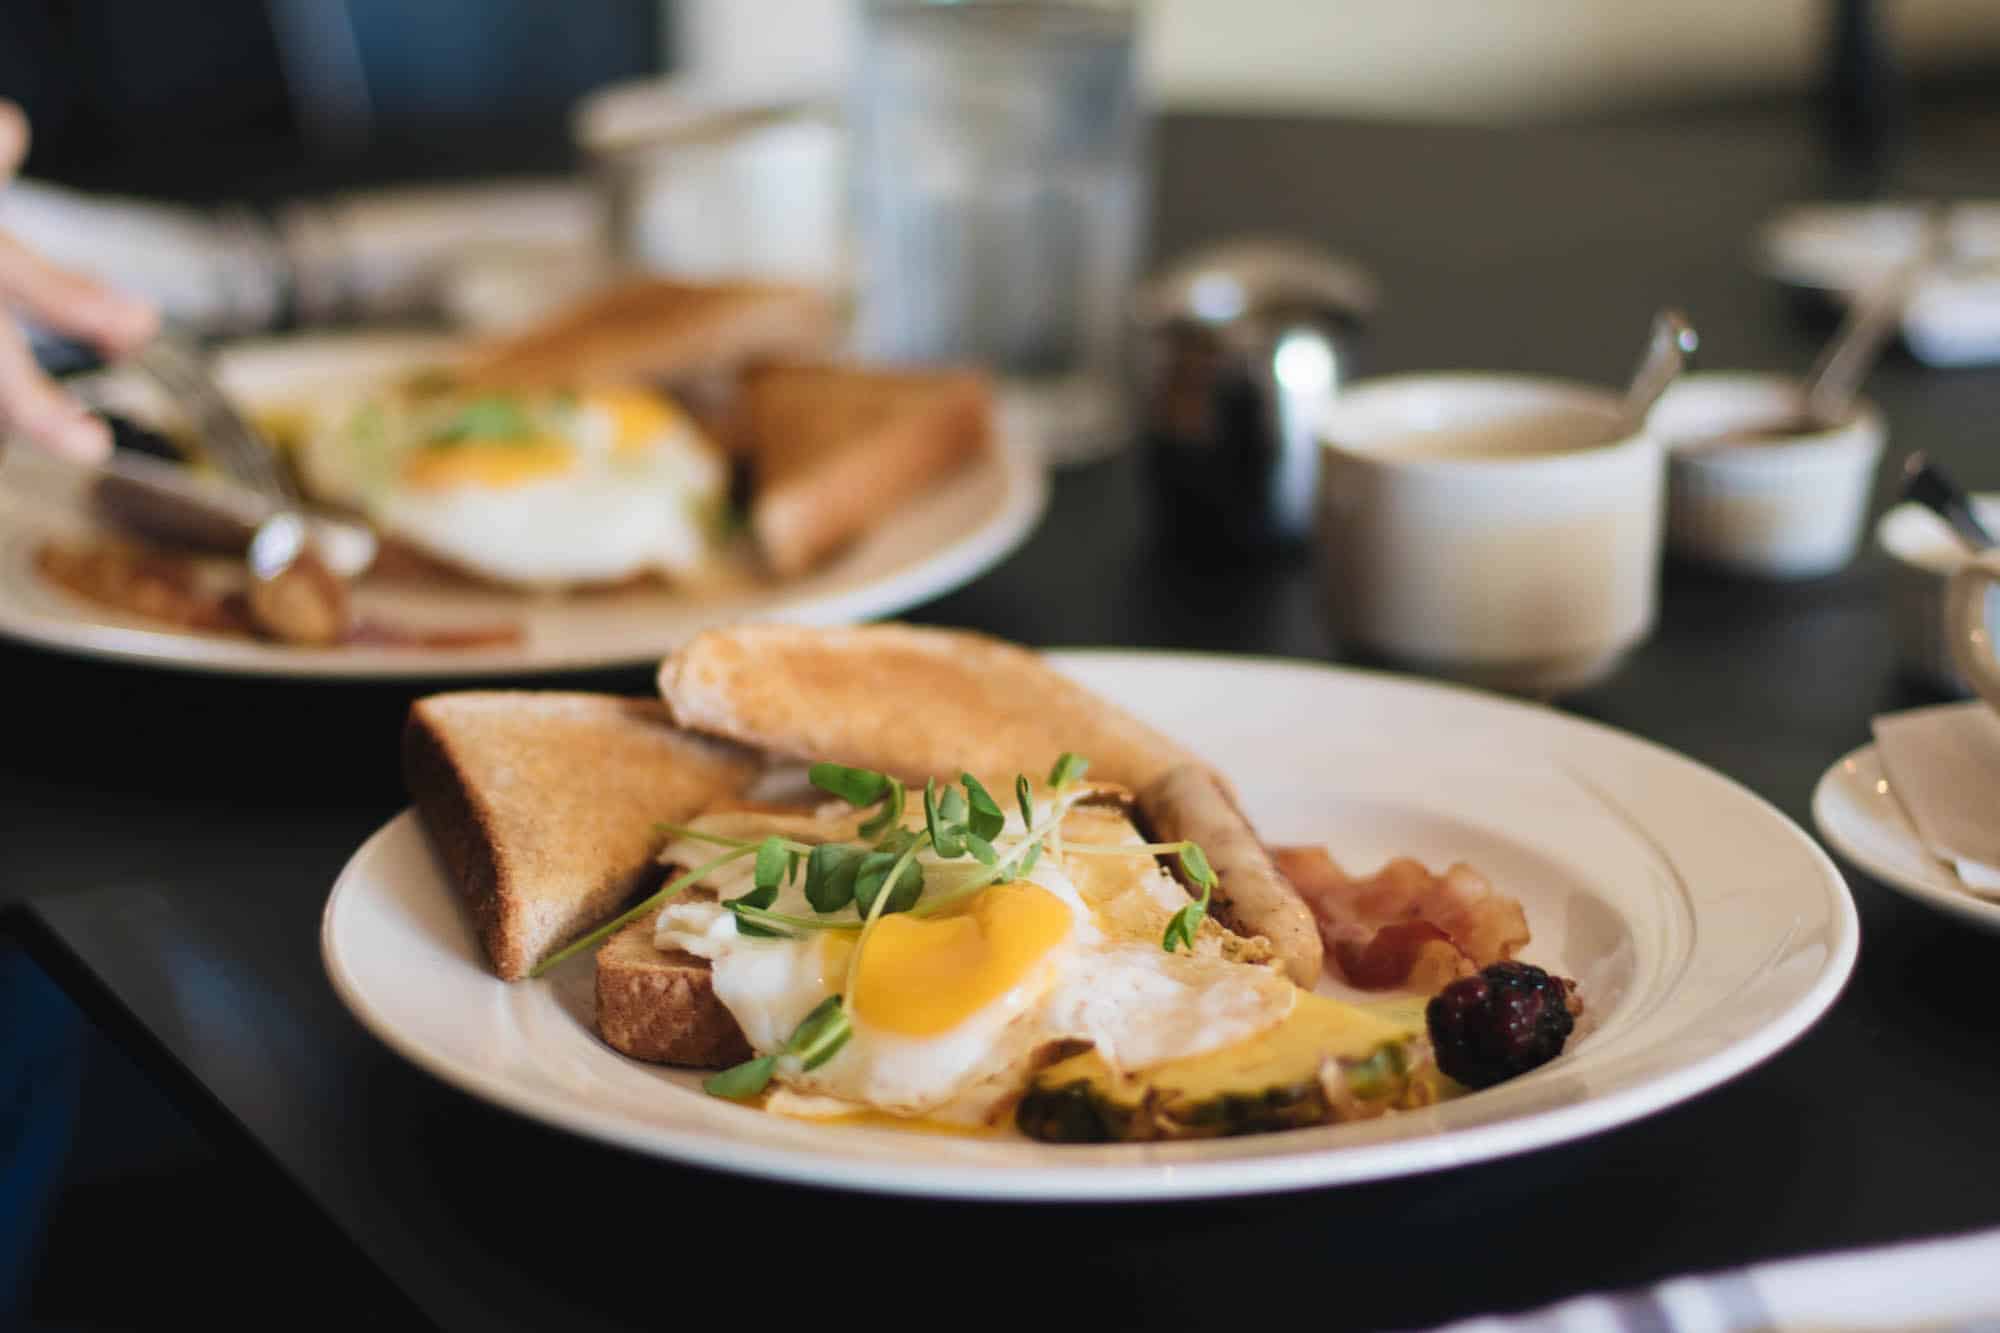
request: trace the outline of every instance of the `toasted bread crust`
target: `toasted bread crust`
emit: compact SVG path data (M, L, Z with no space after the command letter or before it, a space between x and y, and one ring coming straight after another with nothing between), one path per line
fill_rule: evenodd
M1138 791L1178 765L1202 762L1179 744L1058 672L1033 651L977 633L893 624L825 629L766 624L703 632L661 664L659 691L678 725L793 757L873 768L917 782L971 771L994 791L1010 790L1017 772L1039 782L1065 750L1090 760L1089 776Z
M498 855L489 831L489 822L477 805L439 731L417 720L418 703L413 708L403 734L402 766L406 790L416 805L437 852L469 912L475 932L499 976L510 981L525 975L530 966L519 943L502 925Z
M674 380L734 372L758 360L812 356L831 343L835 326L828 302L817 291L801 286L745 282L695 283L662 278L623 281L591 294L534 327L472 349L460 373L467 384L509 388L532 386L580 387L645 380Z
M681 952L657 950L652 940L658 913L652 913L613 935L596 955L596 1008L599 1033L611 1047L637 1060L698 1068L724 1068L752 1058L753 1052L735 1019L715 996L709 962Z
M413 703L404 732L403 761L406 785L497 973L507 981L523 978L541 959L589 930L657 874L655 822L684 820L717 800L738 796L757 777L759 761L743 751L674 730L656 702L610 696L548 692L477 691L430 696Z
M923 492L924 487L990 446L992 407L985 376L970 371L890 372L843 366L771 366L752 371L745 379L737 424L742 441L751 454L755 485L750 524L768 563L781 577L801 574L867 529L878 516Z

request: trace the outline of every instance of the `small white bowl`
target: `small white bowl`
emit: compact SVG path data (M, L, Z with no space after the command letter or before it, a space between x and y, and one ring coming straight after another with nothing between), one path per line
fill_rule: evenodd
M1729 372L1690 375L1675 384L1652 411L1647 427L1669 450L1668 547L1679 556L1749 574L1781 579L1814 578L1843 568L1855 555L1885 437L1882 420L1872 405L1862 402L1843 426L1781 442L1692 450L1684 446L1730 431L1751 428L1788 416L1800 403L1801 387L1795 379L1769 374Z
M1941 518L1916 503L1904 502L1887 511L1875 526L1876 545L1890 557L1890 605L1900 665L1907 675L1945 693L1963 697L1971 692L1953 664L1945 627L1944 600L1950 576L1968 560L1965 549ZM1973 497L1976 513L1989 530L2000 528L2000 494L1990 493Z

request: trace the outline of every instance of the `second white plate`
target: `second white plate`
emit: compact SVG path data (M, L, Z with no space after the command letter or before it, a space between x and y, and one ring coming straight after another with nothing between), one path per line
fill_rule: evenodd
M89 603L46 581L34 568L34 550L50 535L78 530L76 520L0 496L0 634L58 650L149 665L217 673L333 679L382 677L452 679L631 666L655 662L704 628L756 619L829 626L890 615L949 592L1000 562L1028 536L1046 505L1047 483L1036 443L1003 419L999 449L893 514L825 567L801 579L694 595L663 588L598 595L524 597L469 589L363 588L357 601L386 620L431 626L519 621L523 640L501 647L448 651L356 645L324 650L172 631ZM446 344L435 337L373 333L244 343L226 350L219 359L219 375L237 399L252 408L292 400L324 386L435 361ZM140 410L158 398L137 376L119 375L98 386L110 402Z

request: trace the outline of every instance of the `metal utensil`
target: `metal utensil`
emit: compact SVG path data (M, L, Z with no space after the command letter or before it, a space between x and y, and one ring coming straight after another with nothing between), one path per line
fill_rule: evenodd
M1915 252L1850 305L1842 321L1803 379L1797 409L1792 413L1675 445L1681 453L1762 444L1836 429L1849 423L1861 385L1896 331L1916 285L1944 256L1948 239L1948 208L1935 204L1926 209L1923 233Z
M1843 424L1851 414L1859 387L1897 327L1917 283L1938 261L1947 243L1949 210L1941 204L1933 204L1926 208L1921 239L1913 254L1861 298L1851 304L1844 319L1807 374L1804 384L1802 419L1806 430L1823 430Z
M1940 516L1969 549L1977 553L2000 545L1979 520L1970 495L1921 450L1911 454L1904 464L1902 491L1904 497L1924 506Z
M1345 261L1290 242L1245 239L1190 255L1143 285L1134 310L1138 345L1135 413L1159 522L1187 552L1246 554L1279 549L1302 541L1312 530L1319 475L1318 417L1349 377L1361 327L1377 302L1372 278Z
M301 497L272 448L237 410L211 374L207 356L192 343L167 333L153 338L133 356L133 362L166 389L188 413L207 452L224 472L271 503L271 510L248 542L248 606L258 626L279 640L315 645L336 642L345 631L351 611L346 583L317 548Z
M51 507L70 510L172 548L228 555L244 555L259 528L278 513L279 504L230 480L122 447L100 463L88 463L12 442L0 450L0 488ZM357 577L370 567L379 548L375 535L365 524L314 512L308 518L314 545L330 568L343 578Z
M1623 407L1624 417L1632 432L1636 432L1644 423L1653 406L1685 369L1688 358L1699 349L1699 337L1684 315L1673 309L1664 309L1655 316L1647 344L1626 394Z

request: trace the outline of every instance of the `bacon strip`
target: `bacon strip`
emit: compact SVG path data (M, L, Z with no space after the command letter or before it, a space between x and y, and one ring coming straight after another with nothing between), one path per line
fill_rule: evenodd
M1470 866L1454 863L1441 877L1411 858L1395 858L1369 878L1351 879L1321 847L1272 848L1272 859L1312 911L1329 956L1348 983L1364 989L1411 988L1432 993L1453 979L1515 955L1531 939L1525 916L1517 901L1498 892Z

